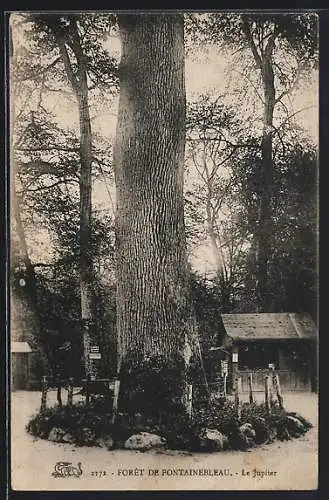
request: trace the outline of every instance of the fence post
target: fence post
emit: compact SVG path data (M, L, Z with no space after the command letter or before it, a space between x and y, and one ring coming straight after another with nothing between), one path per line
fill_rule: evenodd
M87 406L88 405L90 401L89 383L90 379L90 377L89 373L86 377L85 392L86 390L86 398L85 402Z
M265 404L268 415L270 413L271 407L269 393L269 377L267 374L265 377Z
M224 376L224 397L226 401L227 398L227 373L225 373Z
M187 412L189 420L193 419L192 418L192 406L193 392L193 388L192 384L190 384L188 385L187 398Z
M67 406L70 407L72 406L73 402L73 384L74 380L71 376L69 379L68 391L67 402Z
M120 384L120 380L118 379L116 379L114 383L114 387L113 404L112 423L114 424L116 420L117 416L118 407L118 403Z
M42 379L42 386L41 401L40 412L41 412L45 411L46 407L47 394L48 390L48 385L47 376L43 376Z
M253 385L252 378L252 374L251 372L248 376L248 380L249 396L249 403L252 404L253 404L254 400L253 395Z
M278 374L275 374L274 378L274 382L276 390L276 394L277 396L280 409L282 409L284 408L283 404L283 400L280 383L279 376Z
M275 374L274 364L270 364L269 367L269 396L270 406L272 407L274 403L274 396L273 385Z
M241 377L236 377L235 382L235 402L237 413L238 419L242 418L241 417L241 402L240 398L242 387Z
M58 406L61 407L62 407L61 389L61 381L59 377L57 379L57 398Z

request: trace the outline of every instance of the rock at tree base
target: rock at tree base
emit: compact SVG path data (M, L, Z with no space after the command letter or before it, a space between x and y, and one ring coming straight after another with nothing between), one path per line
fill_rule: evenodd
M69 433L65 433L62 438L61 441L65 443L74 444L75 440L76 439L72 436L73 435Z
M298 418L291 416L287 416L287 428L289 432L290 436L297 437L306 432L306 430L303 424Z
M51 429L51 430L48 437L48 440L55 442L62 442L63 438L64 435L67 434L67 431L61 428L55 427Z
M108 450L112 450L114 446L114 442L111 436L109 434L108 436L104 436L96 440L96 443L99 447L104 448Z
M81 432L80 443L83 445L89 446L95 443L96 437L95 433L92 429L88 428L83 428Z
M313 426L312 424L299 414L295 412L290 412L286 415L289 416L294 417L300 421L303 425L306 431L312 428Z
M207 428L202 430L199 436L200 442L200 447L204 450L222 451L227 448L228 444L228 440L227 436L223 434L219 431L215 429L209 429Z
M239 427L238 432L239 445L243 448L246 448L254 446L256 438L256 433L254 429L251 424L247 423L245 423Z
M145 432L141 432L141 433L130 436L125 443L124 446L125 449L138 450L148 450L154 448L160 448L166 446L166 439L155 434Z
M34 419L27 424L26 428L27 432L33 435L35 435L41 438L48 438L49 430L47 425L50 418L46 418L42 419Z

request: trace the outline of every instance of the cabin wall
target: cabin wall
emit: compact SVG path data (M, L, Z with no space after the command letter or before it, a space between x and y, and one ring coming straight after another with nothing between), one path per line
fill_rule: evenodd
M38 353L32 352L27 353L11 353L11 388L13 391L18 390L31 390L40 388L40 380L41 376L40 367L40 358Z
M238 352L238 365L233 364L232 374L233 378L238 375L242 380L242 392L248 392L248 377L251 372L253 379L253 387L256 392L264 391L265 377L268 373L268 363L274 363L276 371L279 375L281 387L283 391L307 391L316 390L316 382L314 378L316 360L314 356L315 349L313 343L299 339L298 341L286 341L268 342L264 341L240 342L235 342L232 350L232 354Z
M22 390L27 388L29 368L28 363L28 353L12 353L12 366L11 370L12 380L12 390Z

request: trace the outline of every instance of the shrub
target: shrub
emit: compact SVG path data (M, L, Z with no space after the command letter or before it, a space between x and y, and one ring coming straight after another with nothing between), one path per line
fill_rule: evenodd
M175 413L182 410L180 403L180 398L184 376L185 367L183 358L176 356L169 360L163 356L154 356L135 367L133 361L128 361L122 366L120 374L121 385L120 394L120 408L132 414L139 413L153 417L158 417L162 413ZM181 385L176 381L182 381Z
M178 406L173 404L169 409L162 409L161 414L157 413L149 414L123 412L119 413L115 424L110 423L112 415L107 401L98 400L86 406L82 403L76 404L71 407L54 407L34 416L27 425L27 431L33 435L47 439L52 428L63 429L72 436L75 444L91 446L95 444L97 439L107 436L112 436L115 448L122 448L125 442L131 435L143 432L155 433L166 439L169 448L196 451L202 451L201 436L205 429L215 429L228 438L228 447L232 449L244 449L257 444L273 442L276 438L282 440L298 437L309 430L312 426L306 419L294 412L287 412L277 406L273 407L269 416L264 404L243 404L241 408L241 416L239 420L234 402L209 402L195 409L191 422ZM248 438L247 429L253 433L252 439Z
M73 435L75 444L80 445L87 444L90 440L86 431L82 432L83 429L88 429L97 437L104 435L111 426L111 413L108 412L108 408L106 404L100 405L98 400L94 407L93 403L87 406L82 403L78 403L69 407L68 406L47 408L46 410L34 416L29 422L26 427L27 431L31 434L43 438L48 438L49 433L54 427L63 429Z

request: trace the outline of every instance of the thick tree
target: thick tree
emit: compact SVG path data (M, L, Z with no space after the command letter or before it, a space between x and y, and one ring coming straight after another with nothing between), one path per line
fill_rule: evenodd
M183 17L179 14L129 15L119 15L120 34L122 42L122 56L119 69L120 85L120 98L114 158L117 198L116 241L117 249L117 307L118 361L119 367L129 365L132 369L160 356L168 362L178 358L186 368L190 360L195 329L189 294L184 223L184 205L183 188L185 133L185 99ZM183 385L180 396L185 395Z

